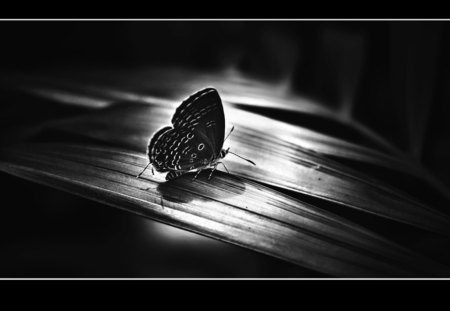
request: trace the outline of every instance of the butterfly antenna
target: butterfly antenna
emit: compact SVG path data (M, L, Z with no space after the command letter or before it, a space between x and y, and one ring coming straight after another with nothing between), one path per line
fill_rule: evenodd
M234 153L230 151L228 152L242 159L247 161L256 166L256 164L252 161L241 156Z
M141 172L135 177L138 178L141 176L151 163L149 162L145 168L144 168L142 172ZM152 169L153 171L153 168Z
M233 131L234 130L234 126L233 124L232 128L224 140L225 143L226 140L230 135Z

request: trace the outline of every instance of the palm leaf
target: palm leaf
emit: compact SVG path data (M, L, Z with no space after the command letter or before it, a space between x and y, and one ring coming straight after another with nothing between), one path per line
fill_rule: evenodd
M378 161L388 167L408 169L407 164L401 164L401 161L392 159L387 155L377 157L375 151L367 157L364 148L348 147L349 153L345 152L350 143L306 130L226 105L225 109L227 118L232 119L236 129L229 139L229 144L233 150L243 156L254 160L259 165L251 167L230 155L225 162L234 174L270 185L327 200L343 205L446 235L450 233L450 221L447 216L432 209L390 185L368 176L321 155L329 153L348 155L352 151L351 157L374 164ZM151 133L166 124L176 106L176 101L171 105L152 105L127 102L116 104L97 113L59 122L53 122L47 127L54 129L91 138L144 153ZM248 125L246 120L252 120L257 127ZM277 129L275 134L271 129Z
M336 276L401 276L445 273L446 268L422 258L368 231L334 215L325 212L263 186L244 179L220 172L210 182L204 177L193 183L188 176L168 183L162 183L157 179L147 174L145 179L136 179L135 175L145 161L142 155L116 149L74 145L41 143L18 146L2 152L2 171L92 199L182 228L266 253L312 269Z
M148 96L149 90L139 92L104 78L102 87L92 83L88 88L85 84L27 77L26 79L11 79L15 83L22 81L20 94L32 94L51 99L53 105L69 104L84 107L75 114L69 114L29 125L18 124L1 137L5 143L0 153L0 170L20 177L63 190L204 235L252 249L334 276L426 276L447 275L448 268L399 246L383 237L343 218L301 200L301 194L335 203L331 206L353 209L449 236L449 218L416 198L397 189L390 184L341 163L340 158L382 167L419 178L423 175L420 169L395 155L301 127L294 124L288 124L245 110L241 103L225 101L225 112L229 128L232 123L237 129L227 142L234 151L255 161L256 167L249 166L230 156L225 161L232 175L218 172L210 182L204 176L192 183L189 175L165 184L160 177L147 172L142 180L134 177L146 164L145 150L149 138L156 129L168 124L172 113L182 98ZM331 118L332 114L309 103L300 106L309 113ZM297 104L283 98L281 106L289 110ZM232 84L222 82L226 91ZM251 89L256 93L261 84ZM264 92L258 98L268 98ZM24 101L23 106L35 104ZM271 98L274 106L280 104Z

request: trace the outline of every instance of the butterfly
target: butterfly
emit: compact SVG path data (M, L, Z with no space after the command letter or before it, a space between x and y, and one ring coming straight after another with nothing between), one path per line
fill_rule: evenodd
M229 153L237 156L255 165L253 161L244 158L226 149L222 149L224 142L233 131L234 125L225 139L225 117L221 99L216 89L212 88L206 88L197 92L182 102L173 115L171 122L173 126L167 126L157 130L150 140L147 151L149 162L141 173L136 177L140 177L150 164L157 172L168 172L165 180L171 180L189 172L197 172L193 179L194 181L203 169L212 168L208 181L220 163L228 170L221 160Z

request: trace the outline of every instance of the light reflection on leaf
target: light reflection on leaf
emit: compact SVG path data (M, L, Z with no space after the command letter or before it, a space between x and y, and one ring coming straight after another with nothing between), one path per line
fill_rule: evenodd
M342 276L421 275L425 273L438 274L445 273L446 269L406 250L360 227L332 214L327 213L258 184L220 172L209 182L204 175L195 182L191 182L191 176L186 176L168 183L160 183L150 178L137 179L133 176L143 164L143 159L137 154L122 152L113 148L104 148L73 145L43 144L28 144L2 151L0 169L9 173L108 204L148 217L202 234L269 254L300 265L332 275Z
M178 227L265 253L330 275L341 276L387 276L448 275L448 268L413 253L360 226L293 197L300 194L339 204L334 205L358 210L445 235L450 235L449 218L411 196L375 178L330 159L329 156L370 164L418 178L423 177L421 170L402 158L296 125L288 124L240 109L232 101L263 106L271 105L294 111L297 106L302 112L333 118L331 112L309 101L295 102L291 96L278 100L258 83L245 87L237 87L233 96L233 81L227 84L207 77L222 88L228 129L232 124L237 128L226 144L235 152L256 162L257 166L253 167L230 155L224 160L232 175L218 172L210 182L203 176L193 183L189 175L165 184L162 177L146 172L141 179L134 178L148 162L144 152L151 134L159 128L169 124L173 112L183 98L172 95L170 99L151 95L151 89L136 91L143 83L133 85L133 79L119 88L117 81L106 87L100 87L96 84L53 81L49 87L47 79L29 79L24 85L35 84L30 93L68 104L92 108L82 114L45 121L13 144L8 143L0 152L0 170L24 178L73 193ZM200 77L184 88L195 88L205 81L206 77ZM167 90L177 85L176 81L166 82ZM267 186L287 190L282 193ZM174 88L180 94L183 88ZM238 96L248 90L247 96Z

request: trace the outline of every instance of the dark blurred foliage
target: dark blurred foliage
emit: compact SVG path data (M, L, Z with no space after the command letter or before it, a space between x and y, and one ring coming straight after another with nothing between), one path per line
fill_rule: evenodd
M79 65L96 67L121 66L129 68L140 68L147 66L189 67L194 69L214 71L233 67L246 74L278 83L286 82L296 92L316 98L325 104L335 107L345 106L355 117L371 127L390 141L419 159L426 160L430 166L437 156L434 151L449 153L447 130L443 127L449 116L447 107L449 71L448 58L450 27L448 22L418 21L295 21L278 22L250 21L175 21L157 22L122 21L108 22L99 21L57 22L4 22L0 24L2 47L0 51L0 69L9 71L22 70L42 70L60 65Z
M72 66L82 66L88 68L123 68L136 69L154 66L189 68L214 72L234 68L247 75L285 86L293 92L310 97L364 123L396 146L420 161L446 182L450 182L450 124L450 95L449 52L450 24L446 22L351 21L347 22L306 21L288 22L218 22L192 21L157 22L153 21L141 22L126 21L116 22L27 22L1 21L0 26L0 70L4 72L32 71L44 72L49 68ZM102 209L101 205L40 187L37 194L32 185L2 175L2 183L10 184L5 188L24 187L39 197L39 208L53 209L50 214L30 208L30 215L17 215L12 211L14 203L4 218L2 252L12 256L1 256L0 276L245 276L307 276L315 274L263 256L256 258L254 253L242 250L241 256L248 256L248 267L257 266L254 270L239 270L230 255L230 264L216 261L206 271L195 270L209 261L197 256L214 256L202 250L195 256L186 255L191 251L186 249L182 254L168 252L159 257L158 239L141 241L141 236L133 231L134 224L145 220L111 209ZM11 227L22 216L24 226L30 227L24 237L17 237ZM166 263L147 261L143 258L175 258L180 255L180 262ZM50 243L57 243L58 235L61 239L59 245L67 250L71 243L79 243L65 253L51 253L59 250ZM77 216L63 216L57 212L63 207L73 211ZM112 265L102 267L101 271L85 268L102 266L109 259ZM168 267L180 266L180 271L164 271L164 263ZM43 268L42 262L51 263L60 262L53 267ZM96 232L97 226L109 232ZM138 246L124 242L132 239ZM60 221L70 221L68 228ZM230 246L231 253L240 251ZM28 266L31 261L39 267ZM75 254L78 246L81 252Z

